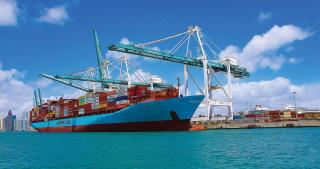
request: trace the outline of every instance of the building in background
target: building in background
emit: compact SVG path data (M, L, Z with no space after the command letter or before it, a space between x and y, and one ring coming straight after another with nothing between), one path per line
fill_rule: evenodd
M5 117L0 117L0 131L4 131L5 129Z
M17 118L15 122L15 131L30 131L30 128L29 121L26 119Z
M30 117L28 112L24 112L22 113L23 125L23 131L34 131L31 126L30 123Z
M12 114L11 110L9 110L8 114L5 118L5 131L13 131L15 130L16 116Z
M21 112L21 117L17 118L15 124L16 124L15 127L15 131L32 131L29 121L29 113L25 112L23 112L22 114Z
M36 131L30 126L29 117L29 113L26 112L22 113L21 112L21 117L17 117L15 114L14 116L11 110L9 110L8 115L5 117L1 117L0 115L0 131Z
M18 131L23 131L24 126L23 125L23 119L17 118L15 122L15 129L13 130Z

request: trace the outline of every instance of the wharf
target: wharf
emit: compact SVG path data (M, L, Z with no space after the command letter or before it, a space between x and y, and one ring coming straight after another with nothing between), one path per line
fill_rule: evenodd
M234 129L253 128L283 128L302 127L320 127L320 120L299 120L297 121L289 121L269 122L251 122L231 121L226 121L206 122L196 122L199 124L203 125L205 129L209 130L212 129Z

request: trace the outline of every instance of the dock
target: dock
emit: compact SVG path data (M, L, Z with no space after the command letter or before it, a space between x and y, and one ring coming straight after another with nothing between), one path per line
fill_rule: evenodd
M198 125L203 125L205 130L218 129L239 129L258 128L287 128L306 127L320 127L320 120L301 120L297 121L289 121L269 122L267 123L263 122L254 122L250 123L250 122L230 121L225 121L207 122L203 121L201 122L197 122Z

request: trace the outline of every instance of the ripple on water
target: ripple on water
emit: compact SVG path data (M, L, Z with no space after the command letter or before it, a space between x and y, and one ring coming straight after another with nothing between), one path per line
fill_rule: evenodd
M320 151L320 128L295 128L293 129L252 129L230 130L219 130L188 132L159 132L137 133L0 133L0 168L30 168L34 169L41 168L119 168L127 169L138 168L192 168L196 169L201 168L244 168L248 169L253 168L318 168L320 159L319 153Z

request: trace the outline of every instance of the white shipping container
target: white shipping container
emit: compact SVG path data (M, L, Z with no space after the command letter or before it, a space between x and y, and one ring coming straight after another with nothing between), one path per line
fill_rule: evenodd
M79 110L79 114L84 114L84 108L80 108Z
M60 111L60 106L55 106L55 112L59 113Z
M64 108L64 116L67 116L69 111L68 108Z
M111 99L115 98L115 95L111 95L107 96L107 99Z
M116 95L117 96L129 95L128 94L128 92L126 91L119 91L121 92L117 92Z
M120 101L116 101L116 105L126 104L129 103L129 100L122 100Z

